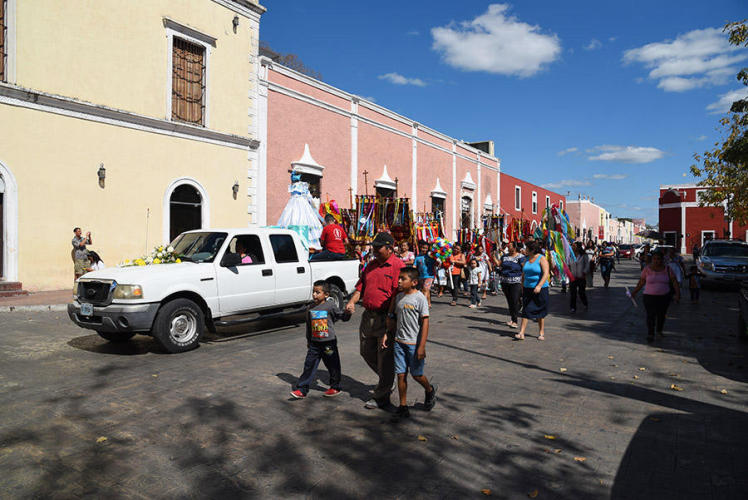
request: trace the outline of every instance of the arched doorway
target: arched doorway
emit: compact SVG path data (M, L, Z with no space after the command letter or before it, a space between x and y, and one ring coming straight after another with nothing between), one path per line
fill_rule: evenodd
M170 197L170 241L183 232L196 229L202 228L201 211L201 207L202 199L199 192L194 187L187 184L183 184L175 188Z
M205 190L195 179L185 178L174 180L166 190L163 202L163 243L172 242L181 232L209 227L209 200Z
M470 229L472 226L472 198L468 196L463 196L461 200L461 229Z
M0 279L7 281L17 281L18 277L18 213L17 184L11 171L0 161Z

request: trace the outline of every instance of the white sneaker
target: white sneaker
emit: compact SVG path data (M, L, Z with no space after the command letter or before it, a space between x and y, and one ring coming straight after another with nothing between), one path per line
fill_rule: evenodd
M370 409L374 409L378 408L378 404L376 400L372 398L365 403L365 408Z

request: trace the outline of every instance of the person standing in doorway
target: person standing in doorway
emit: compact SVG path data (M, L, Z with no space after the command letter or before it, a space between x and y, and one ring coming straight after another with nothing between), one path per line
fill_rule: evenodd
M590 263L589 258L583 247L581 242L575 242L573 248L575 260L571 264L570 269L574 279L570 285L570 313L576 313L576 305L577 293L585 309L589 308L585 291L586 285L586 278Z
M506 298L510 317L507 325L512 328L518 328L518 318L521 306L522 286L522 267L525 261L525 257L517 251L517 243L511 241L507 246L508 253L501 256L499 264L499 273L501 284L501 288Z
M88 257L88 251L86 246L92 244L91 231L87 232L85 239L82 235L82 231L80 227L74 227L74 237L72 240L74 267L74 279L76 280L86 272L90 265Z
M390 400L394 378L394 360L392 343L387 347L382 347L382 338L385 334L387 326L386 321L390 303L398 292L398 280L400 271L404 266L403 261L394 254L394 239L389 233L379 232L372 242L375 259L370 262L363 271L352 296L346 306L347 312L354 313L356 303L361 299L364 310L360 325L360 354L369 367L378 375L378 382L374 390L372 399L366 402L366 407L372 409L376 407L387 410L394 410Z

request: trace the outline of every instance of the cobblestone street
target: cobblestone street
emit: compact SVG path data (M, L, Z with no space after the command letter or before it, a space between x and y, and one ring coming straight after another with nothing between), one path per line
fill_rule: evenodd
M409 398L416 407L409 422L393 425L385 412L362 407L376 378L358 354L357 328L360 309L349 323L339 323L338 334L343 370L343 394L335 399L322 398L328 373L321 367L319 384L306 400L290 400L289 391L302 369L306 347L303 327L292 322L221 331L193 352L165 355L151 338L139 335L126 345L114 345L72 324L64 312L0 313L0 490L5 498L71 497L142 498L206 497L319 498L482 498L486 493L496 498L739 499L748 492L748 344L736 338L737 300L733 291L703 290L700 304L671 305L663 339L647 346L642 305L635 309L622 290L635 284L639 266L625 260L613 275L610 289L590 289L591 310L570 315L566 295L553 288L545 342L536 341L537 326L529 325L527 341L515 341L506 323L505 298L491 296L477 312L467 308L467 298L454 308L443 298L434 300L425 373L440 385L437 406L429 413L417 410L424 394L411 382Z

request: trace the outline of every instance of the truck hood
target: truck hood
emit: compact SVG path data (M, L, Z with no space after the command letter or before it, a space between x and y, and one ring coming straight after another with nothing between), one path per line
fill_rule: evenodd
M121 267L113 267L87 273L82 276L83 279L113 280L121 284L134 284L144 286L157 281L160 282L174 280L183 280L186 278L197 277L212 271L213 263L202 263L182 262L184 263L164 264L143 266Z

